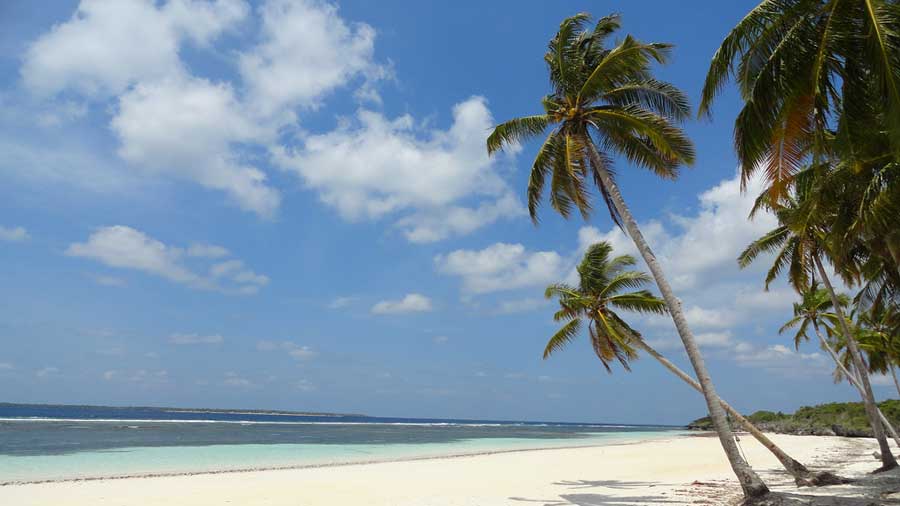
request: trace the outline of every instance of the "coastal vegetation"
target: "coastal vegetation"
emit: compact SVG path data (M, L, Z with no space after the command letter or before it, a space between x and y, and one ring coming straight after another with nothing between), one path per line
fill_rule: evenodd
M777 218L778 226L751 244L736 259L741 269L756 261L770 262L763 286L767 287L782 275L798 295L793 317L780 331L792 330L795 347L810 339L810 330L836 363L835 379L848 382L858 390L862 403L802 409L793 415L763 412L744 418L731 409L732 418L749 428L758 423L773 430L871 431L880 446L881 472L898 466L887 440L886 431L898 440L896 404L876 402L869 373L891 373L900 392L894 368L900 361L900 156L900 4L893 0L765 0L744 17L726 37L712 59L701 94L699 116L710 117L714 101L731 80L736 83L743 105L734 122L734 146L740 165L743 191L755 177L765 185L747 219L766 212ZM653 277L626 269L635 259L612 256L608 243L591 246L578 268L579 286L551 285L545 295L559 299L558 319L566 322L544 349L545 358L573 341L585 325L594 353L609 371L615 362L626 368L642 349L704 394L709 414L707 427L714 430L749 503L778 500L740 454L726 414L729 406L719 398L680 303L630 211L614 177L613 162L617 158L667 179L676 179L680 168L694 163L694 147L680 126L690 114L688 99L680 89L654 78L652 64L666 64L672 46L660 43L644 43L629 35L613 46L606 42L621 27L618 15L602 17L592 28L585 13L563 20L544 57L552 89L541 101L543 113L513 119L497 126L486 140L488 153L543 135L532 169L527 190L529 212L535 225L547 180L550 206L566 219L576 211L587 220L592 210L591 187L595 188L613 221L630 236ZM638 332L618 315L618 310L670 314L696 376L696 381L649 347ZM653 280L662 298L640 287ZM850 297L839 292L838 282L853 293Z
M745 417L759 428L768 432L801 435L834 435L852 437L872 437L872 431L862 402L850 402L846 403L830 403L813 406L803 406L791 414L768 411L758 411ZM900 400L887 400L877 404L887 418L895 424L900 423ZM708 417L703 417L688 423L687 428L694 430L711 430L711 424Z

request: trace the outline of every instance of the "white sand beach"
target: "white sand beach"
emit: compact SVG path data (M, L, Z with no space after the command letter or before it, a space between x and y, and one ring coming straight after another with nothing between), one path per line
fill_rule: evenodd
M739 499L739 490L715 437L681 436L663 440L586 448L538 450L425 460L315 468L178 476L10 485L0 487L0 504L22 506L159 506L163 505L206 506L229 504L278 506L355 505L386 506L456 506L531 505L564 506L634 505L729 504ZM778 444L812 469L831 469L846 477L857 478L878 467L871 453L878 447L873 440L829 437L771 435ZM841 504L853 497L864 502L889 497L900 475L893 472L878 476L879 487L873 486L871 478L856 484L798 490L779 468L775 459L753 440L743 436L741 444L748 459L775 490L843 497Z

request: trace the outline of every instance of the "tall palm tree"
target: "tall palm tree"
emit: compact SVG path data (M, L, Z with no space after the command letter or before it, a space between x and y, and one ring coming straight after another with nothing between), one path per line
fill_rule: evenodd
M811 326L820 343L821 347L827 351L837 366L836 381L845 378L860 394L861 398L865 399L865 391L858 376L850 370L853 365L847 366L850 361L842 359L826 335L837 335L838 315L832 311L834 304L829 294L826 290L819 288L818 283L813 282L811 286L801 293L801 302L793 304L793 317L780 328L779 333L783 333L791 329L796 329L794 337L795 348L799 349L800 343L809 340L808 331ZM900 435L880 409L876 407L879 419L900 447ZM849 305L849 298L840 293L837 297L839 305L845 307ZM860 346L866 348L861 341Z
M897 462L890 450L866 369L858 346L824 265L823 258L827 261L829 253L824 240L828 234L829 207L833 203L819 197L822 173L827 167L815 165L797 174L791 184L791 193L775 196L770 192L764 192L757 201L755 209L767 208L775 213L780 225L749 245L737 259L741 268L746 267L762 253L775 252L775 260L766 277L765 288L787 267L789 281L800 294L814 282L816 275L821 280L831 300L840 333L845 337L856 373L864 392L863 400L868 418L881 450L882 470L897 467Z
M733 28L714 55L703 87L700 114L709 114L712 103L728 81L734 78L745 104L735 121L734 138L744 182L761 167L774 194L782 193L796 172L808 161L818 161L829 153L840 152L844 158L860 155L860 145L871 143L873 131L883 135L885 150L878 155L897 161L900 156L900 6L896 0L764 0Z
M680 304L622 196L612 172L612 154L622 155L635 165L648 169L665 178L676 178L680 166L694 162L694 147L676 123L689 115L688 101L682 92L670 84L653 79L651 62L665 63L670 48L668 44L644 43L628 35L612 49L605 45L606 39L621 26L618 16L603 17L592 29L586 27L590 16L579 14L563 21L556 36L551 40L545 58L553 91L542 99L543 113L514 119L496 127L487 140L488 153L493 153L508 145L541 135L550 129L533 163L528 188L528 208L535 223L546 179L550 177L550 202L552 207L566 218L575 206L586 218L592 208L587 187L591 179L604 200L613 220L624 227L645 260L665 301L702 388L712 422L729 461L747 497L760 497L768 493L767 487L741 456L696 341L688 325Z
M554 320L566 322L549 340L544 351L544 359L572 342L586 324L590 342L594 351L607 371L612 371L611 364L616 360L628 371L630 360L637 358L637 350L646 352L692 388L702 393L700 384L648 344L639 333L620 316L618 311L661 314L666 312L665 302L641 287L653 281L646 273L626 269L636 263L633 257L626 255L612 257L612 247L605 241L590 246L576 270L580 276L578 286L559 284L550 285L544 294L548 298L557 297L560 309L554 314ZM720 399L723 409L776 457L793 477L798 485L822 485L839 483L844 481L830 472L811 473L803 464L792 458L729 404Z

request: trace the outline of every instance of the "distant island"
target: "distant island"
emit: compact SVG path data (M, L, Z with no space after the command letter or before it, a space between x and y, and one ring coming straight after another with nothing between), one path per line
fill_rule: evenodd
M361 417L368 418L368 415L352 413L313 412L280 410L248 409L220 408L187 408L156 406L115 406L93 405L53 404L29 403L18 403L0 402L0 408L10 407L25 408L65 408L88 409L121 410L127 410L144 409L175 413L203 413L281 416L333 417Z
M833 435L851 437L873 437L862 402L849 402L847 403L831 403L816 405L811 407L805 406L798 409L792 414L761 410L746 417L762 431L798 435ZM887 400L878 404L885 416L895 425L900 423L900 400ZM711 422L708 416L693 421L686 427L690 430L713 430Z

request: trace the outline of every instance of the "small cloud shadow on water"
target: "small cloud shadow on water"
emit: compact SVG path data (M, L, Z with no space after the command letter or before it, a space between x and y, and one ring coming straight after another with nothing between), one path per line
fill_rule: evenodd
M661 495L612 496L598 493L575 493L571 494L562 494L554 499L543 499L516 497L509 497L511 501L522 503L535 503L545 506L638 506L643 505L673 503L678 502L671 498ZM644 489L655 486L655 482L635 481L603 480L592 481L588 480L554 482L554 485L562 486L574 489L605 488L620 490Z

